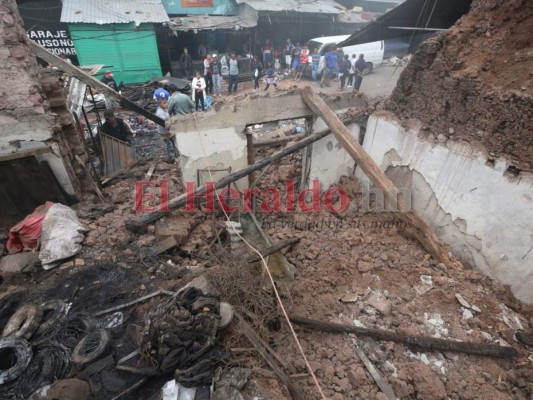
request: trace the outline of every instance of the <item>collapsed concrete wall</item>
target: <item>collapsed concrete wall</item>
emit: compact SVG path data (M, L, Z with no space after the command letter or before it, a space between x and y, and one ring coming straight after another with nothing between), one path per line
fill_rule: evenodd
M314 143L305 150L304 155L304 166L303 170L304 178L304 184L310 189L312 181L318 179L321 186L321 191L325 191L331 186L339 182L341 176L353 176L355 172L355 161L342 146L334 135L330 134L324 138ZM347 127L355 140L359 141L360 131L360 126L355 123L350 123ZM317 132L327 128L326 124L320 117L314 124L313 131Z
M506 173L509 161L503 158L492 161L487 151L463 141L438 140L436 136L423 130L420 122L412 121L408 128L403 127L395 115L386 112L372 114L369 119L363 146L365 150L388 175L398 187L411 189L412 207L435 229L440 237L461 260L475 266L487 275L509 285L517 298L527 303L533 303L533 251L532 247L533 231L533 174L523 172L517 176ZM358 168L356 175L363 179L367 179Z
M180 166L185 184L191 182L195 185L201 185L206 182L215 182L230 173L248 166L247 151L247 143L245 134L241 127L229 127L229 128L205 130L201 131L181 132L176 135L177 148L180 154ZM240 191L247 186L247 178L234 182ZM209 175L208 168L212 170Z

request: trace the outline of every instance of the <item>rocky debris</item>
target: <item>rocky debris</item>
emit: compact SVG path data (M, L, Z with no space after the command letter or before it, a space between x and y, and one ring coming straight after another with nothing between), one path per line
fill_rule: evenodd
M35 252L23 252L5 256L0 259L0 275L3 276L22 273L33 273L38 271L38 266L40 263L39 257L39 253Z
M440 141L446 141L451 134L455 140L463 140L484 146L491 159L503 157L519 170L533 170L533 143L531 139L530 116L533 105L533 87L531 83L531 64L533 60L530 38L533 22L530 4L525 1L474 0L470 12L458 20L456 24L445 32L435 36L423 43L401 75L396 88L386 104L387 109L406 119L418 118L435 133Z
M366 303L375 309L383 315L386 316L390 315L392 310L392 305L391 301L387 300L386 296L382 293L377 291L372 291L366 301Z
M230 369L230 370L223 374L220 380L216 385L223 386L230 386L238 390L243 389L247 382L251 374L251 369L235 367Z

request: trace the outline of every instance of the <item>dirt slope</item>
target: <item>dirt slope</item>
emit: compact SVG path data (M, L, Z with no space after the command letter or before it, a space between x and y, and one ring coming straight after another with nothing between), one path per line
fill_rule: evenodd
M463 140L484 145L492 158L504 157L518 169L533 170L533 102L532 98L533 58L533 0L474 0L471 11L446 32L424 43L402 75L394 92L387 104L388 109L405 118L418 118L436 134L443 134L457 140Z

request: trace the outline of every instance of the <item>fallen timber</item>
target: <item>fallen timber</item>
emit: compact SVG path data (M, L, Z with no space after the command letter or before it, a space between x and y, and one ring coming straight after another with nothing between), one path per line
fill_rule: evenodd
M371 337L378 340L389 341L406 345L406 346L429 350L456 352L473 355L503 358L514 358L518 356L518 352L512 347L480 343L457 341L421 336L404 335L395 332L377 329L372 329L340 324L319 321L295 316L290 318L291 322L307 329L333 333L350 334L361 336Z

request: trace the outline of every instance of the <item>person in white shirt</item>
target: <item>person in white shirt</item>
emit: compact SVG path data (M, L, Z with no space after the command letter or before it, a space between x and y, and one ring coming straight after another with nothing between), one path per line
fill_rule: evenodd
M348 88L353 86L354 82L355 72L355 64L357 60L356 58L356 54L352 54L352 59L350 60L351 64L351 69L350 67L349 73L348 82L346 87Z
M205 111L205 90L206 86L205 79L201 75L198 70L195 77L192 82L192 99L195 103L196 111L199 111L199 103L201 102L202 111Z

